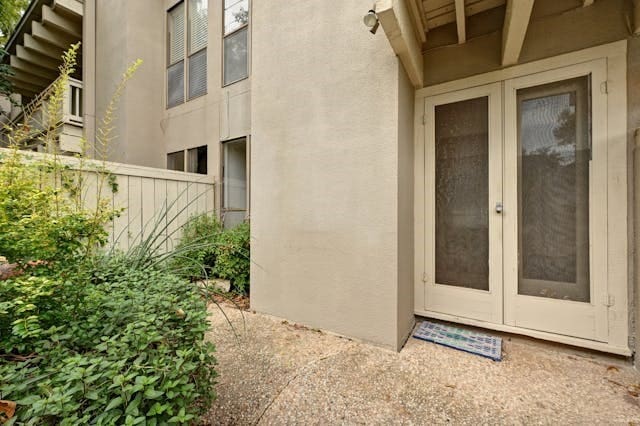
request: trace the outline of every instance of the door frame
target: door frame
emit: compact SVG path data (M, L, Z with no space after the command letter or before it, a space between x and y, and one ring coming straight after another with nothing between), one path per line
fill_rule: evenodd
M489 210L488 214L489 250L488 254L489 270L489 291L440 284L435 281L435 215L426 215L426 235L424 264L429 265L423 278L425 285L425 309L437 312L456 312L460 316L493 322L503 322L503 259L502 246L503 234L502 217L494 211L493 206L498 202L502 202L503 166L502 83L493 83L429 97L425 101L425 125L430 128L435 122L435 106L485 97L487 97L488 119L488 195L487 206ZM435 131L428 131L425 135L426 169L433 172L426 173L424 186L428 192L425 198L425 211L435 211Z
M627 101L626 68L627 40L615 42L453 81L438 84L417 90L415 94L414 147L414 204L415 250L414 288L415 314L534 337L547 340L623 355L631 355L628 342L629 328L628 290L629 286L628 207ZM604 96L606 115L606 144L607 148L606 171L606 197L602 200L606 207L606 257L603 261L607 286L606 303L610 305L607 310L608 325L606 343L540 331L428 311L424 306L426 273L427 269L425 261L427 234L425 218L433 213L426 210L426 189L425 182L426 172L425 151L426 143L425 120L425 98L451 92L494 83L502 83L507 80L555 70L597 60L604 60L606 65L606 81L592 81L592 91L601 90Z

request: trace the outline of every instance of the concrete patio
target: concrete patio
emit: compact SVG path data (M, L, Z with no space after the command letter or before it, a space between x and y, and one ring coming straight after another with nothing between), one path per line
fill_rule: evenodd
M212 330L208 337L217 347L218 371L217 400L205 418L205 424L424 424L443 423L466 424L583 424L609 423L640 424L640 376L627 360L504 334L503 361L497 362L411 338L400 353L390 351L292 324L264 315L244 312L244 322L240 311L227 306L225 310L239 334L237 338L219 310L214 305L211 309Z

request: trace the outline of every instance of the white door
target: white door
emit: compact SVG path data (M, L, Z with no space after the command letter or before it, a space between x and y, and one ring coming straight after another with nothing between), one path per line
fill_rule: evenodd
M591 82L606 82L606 62L600 60L505 81L505 183L504 211L505 311L505 324L523 328L606 342L608 337L606 272L607 246L607 157L606 102L598 84L593 90Z
M425 121L426 134L425 157L425 212L432 212L426 215L425 231L425 305L427 310L483 321L502 323L502 220L500 211L502 200L502 127L501 84L497 83L426 98Z
M599 60L425 98L425 254L424 299L426 311L452 318L467 319L605 342L608 337L607 309L607 157L606 101L598 86L594 91L590 82L606 82L606 61Z

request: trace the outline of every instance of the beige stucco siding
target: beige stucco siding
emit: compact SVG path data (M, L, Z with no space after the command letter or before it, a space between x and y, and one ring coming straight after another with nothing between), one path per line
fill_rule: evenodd
M399 64L382 32L373 37L362 24L362 16L372 6L370 1L338 1L287 2L282 8L272 1L254 0L253 6L252 149L252 305L254 309L393 348L398 346L398 163L398 113Z
M397 346L401 346L411 330L414 323L414 282L413 278L414 268L414 200L413 196L414 186L414 95L415 91L404 70L401 66L399 72L398 113L398 217L398 300L397 313L398 317Z
M640 146L640 136L636 136L636 132L640 132L640 38L630 38L628 45L628 56L627 85L629 156L630 161L629 176L630 181L628 198L630 203L629 214L629 227L631 238L629 238L629 253L632 258L629 263L632 282L629 288L629 300L635 303L635 309L629 309L632 314L630 336L636 340L629 345L637 351L640 340L640 328L637 321L640 317L640 276L638 272L640 268ZM636 366L639 360L636 355Z

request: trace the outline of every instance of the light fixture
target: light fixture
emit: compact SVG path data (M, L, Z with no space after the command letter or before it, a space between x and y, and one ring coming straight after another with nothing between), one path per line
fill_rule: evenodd
M370 9L364 17L363 19L364 25L371 29L369 31L373 34L375 34L379 26L379 20L376 14L374 9Z

